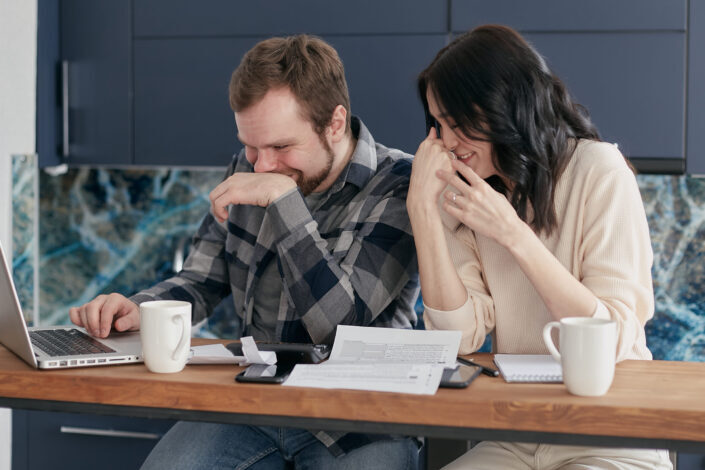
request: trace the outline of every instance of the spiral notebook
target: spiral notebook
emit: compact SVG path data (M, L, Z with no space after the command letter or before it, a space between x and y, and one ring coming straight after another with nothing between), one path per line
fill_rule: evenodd
M495 354L494 361L502 375L507 382L540 382L559 383L563 381L561 364L550 355L532 355L510 354Z

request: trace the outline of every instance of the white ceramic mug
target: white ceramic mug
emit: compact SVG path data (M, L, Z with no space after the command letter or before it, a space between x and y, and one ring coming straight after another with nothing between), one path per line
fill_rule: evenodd
M614 321L587 317L566 317L557 322L550 322L544 327L543 334L545 344L551 353L562 365L563 380L569 392L576 395L587 396L600 396L605 394L611 385L614 375L616 352L616 325ZM560 353L555 346L551 334L552 328L559 328Z
M191 304L185 301L163 300L144 302L140 304L140 333L142 345L142 353L145 364L150 371L160 373L170 373L182 371L188 358L190 347L191 325Z

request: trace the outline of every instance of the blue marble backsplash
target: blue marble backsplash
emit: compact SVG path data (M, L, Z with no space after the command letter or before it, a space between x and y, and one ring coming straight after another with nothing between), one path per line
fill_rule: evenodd
M35 155L13 155L12 160L12 225L13 229L12 244L12 265L13 275L18 297L23 308L23 312L27 322L32 323L36 309L35 302L35 265L37 246L36 222L37 218L36 206L37 202L37 160Z
M653 277L655 301L655 316L646 326L647 342L655 358L705 362L705 179L686 176L663 176L641 175L638 180L649 224L654 255Z
M14 252L16 281L26 310L38 309L40 324L68 324L67 307L81 304L102 293L117 292L128 295L174 274L175 253L188 249L190 238L208 209L208 192L222 180L223 170L145 169L116 170L79 168L56 177L36 170L36 163L24 164L18 161L13 167L13 202L16 212ZM666 176L640 175L638 179L648 217L655 257L653 271L656 308L655 316L646 326L648 344L656 359L705 361L705 180L688 176ZM32 284L26 272L34 269L25 243L36 237L24 222L18 224L17 220L31 219L28 199L34 198L26 181L38 177L39 195L39 306L32 305ZM239 326L230 321L234 316L230 299L225 299L211 318L198 332L201 336L236 337Z

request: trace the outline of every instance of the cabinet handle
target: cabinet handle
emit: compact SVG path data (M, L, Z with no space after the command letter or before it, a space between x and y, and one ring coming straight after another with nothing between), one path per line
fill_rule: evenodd
M69 157L69 62L65 60L61 62L61 69L62 97L61 101L62 105L62 156L65 158Z
M151 440L157 440L161 438L161 434L142 432L124 431L104 429L98 429L67 426L60 426L60 432L66 434L75 434L97 436L131 438Z

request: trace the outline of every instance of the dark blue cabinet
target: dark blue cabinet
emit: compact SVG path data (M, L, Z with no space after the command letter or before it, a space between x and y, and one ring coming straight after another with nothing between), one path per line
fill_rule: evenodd
M688 103L686 143L687 149L687 171L692 174L705 175L705 3L701 0L692 0L688 3L690 8L689 23L688 53L689 57L688 78Z
M531 41L566 82L571 92L589 109L605 140L616 142L640 170L663 173L684 171L686 159L689 172L705 173L704 95L705 71L705 14L701 2L682 0L594 0L588 3L580 0L500 0L489 2L482 0L362 0L352 3L311 0L306 2L229 0L152 0L104 2L85 0L61 0L59 9L60 60L68 62L68 113L58 108L60 87L51 87L52 66L37 66L42 73L38 85L38 145L42 167L63 160L71 164L201 166L225 166L239 146L227 95L228 78L245 51L263 37L304 32L322 36L338 49L346 66L353 112L363 118L379 141L413 153L423 137L423 116L413 80L449 38L477 25L500 22L517 28ZM63 146L64 114L68 115L69 141L67 158L55 152ZM56 5L50 0L39 0L40 14ZM40 34L51 21L40 21ZM49 40L42 50L56 48ZM49 54L39 60L56 60Z
M351 97L352 112L362 117L378 140L387 145L414 152L424 133L422 109L415 92L415 76L446 42L447 12L432 0L388 1L364 0L347 9L336 3L318 0L303 4L284 0L271 1L265 6L244 1L218 1L209 3L209 8L195 8L192 2L182 1L150 0L136 3L134 7L134 162L149 165L226 165L233 154L241 147L237 141L233 115L228 105L227 86L231 74L245 52L258 41L272 35L305 32L322 36L336 47L345 65Z
M499 0L490 2L485 0L451 0L451 25L453 31L466 30L482 24L493 23L507 24L520 31L541 31L545 32L574 31L590 31L594 32L617 31L623 32L653 30L685 30L687 21L686 0L605 0L533 0L529 3L524 0Z
M64 115L67 136L63 136L58 148L64 147L63 139L68 138L68 153L62 157L68 164L104 164L123 165L131 163L131 63L130 56L131 42L129 25L131 21L128 2L96 2L92 0L62 0L60 21L61 59L67 64L67 76L63 77L61 85L67 87L68 115Z
M148 165L227 165L232 155L241 147L237 140L233 114L229 106L227 85L231 74L245 52L263 37L241 38L194 38L135 40L135 162ZM380 143L413 153L424 136L423 112L415 87L416 75L445 43L445 35L365 35L340 35L325 37L338 51L345 65L353 113L360 116Z
M13 410L13 431L12 470L28 470L56 468L118 470L138 469L146 457L162 435L172 426L173 421L87 415L41 411Z
M416 86L417 75L433 58L439 49L446 44L446 35L430 35L378 36L331 36L326 38L338 51L345 65L346 74L351 100L351 109L353 114L359 115L368 127L377 141L387 146L401 149L413 155L425 136L425 121Z
M136 37L197 37L280 35L304 32L320 35L339 34L428 34L443 33L447 31L447 6L437 0L358 0L351 2L320 0L293 1L289 0L268 0L264 2L253 2L249 0L211 0L197 4L191 0L138 0L134 6L134 33Z
M138 39L134 41L135 73L134 85L135 93L134 124L135 162L146 165L183 166L188 165L204 165L227 166L236 150L241 147L237 140L234 116L229 106L228 85L231 74L243 55L260 38L177 38L146 40Z
M131 125L130 14L128 2L95 2L91 0L38 0L37 71L37 150L41 167L67 163L72 165L87 164L103 164L122 165L131 163Z
M561 33L551 34L527 33L526 37L544 54L551 67L565 82L578 101L587 107L604 140L617 143L622 152L632 160L667 158L683 161L684 157L685 61L685 36L677 31L654 34L640 32L627 34L610 32L601 34L583 33Z
M617 143L622 151L642 172L681 173L685 170L686 90L688 12L686 0L626 0L618 2L607 0L536 0L528 4L520 0L506 0L491 2L479 0L451 0L451 28L456 34L482 24L491 23L507 24L522 32L545 58L551 67L564 81L577 100L587 107L604 140Z

